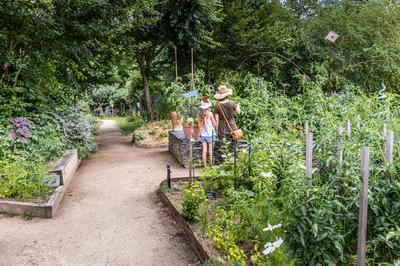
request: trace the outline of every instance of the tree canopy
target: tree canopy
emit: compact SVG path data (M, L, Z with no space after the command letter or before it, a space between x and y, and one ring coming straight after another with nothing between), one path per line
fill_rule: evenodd
M9 116L41 111L55 106L72 104L99 85L120 84L121 89L131 84L131 95L141 95L150 119L155 118L152 103L175 78L173 46L178 50L178 74L183 77L190 73L190 48L194 49L195 71L204 70L206 83L216 84L228 78L242 77L247 73L258 75L289 95L300 93L303 79L319 81L327 92L339 91L353 85L367 92L376 92L382 81L391 91L397 91L400 74L400 3L391 0L358 2L348 1L322 1L306 0L302 1L206 0L186 0L172 1L129 0L121 1L103 0L67 1L51 0L23 1L5 0L0 3L0 22L3 26L0 30L0 113L4 116ZM323 39L330 30L340 35L337 42L333 44ZM137 70L141 75L132 74Z

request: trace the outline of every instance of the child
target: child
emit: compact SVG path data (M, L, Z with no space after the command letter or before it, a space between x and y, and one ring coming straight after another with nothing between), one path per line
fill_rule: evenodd
M214 141L216 137L215 135L215 131L214 127L216 126L216 121L212 112L211 111L211 104L207 96L204 96L200 107L199 118L199 123L201 130L201 135L200 139L202 143L202 158L205 168L207 165L207 151L210 158L210 162L212 162L213 151L212 148L212 141Z

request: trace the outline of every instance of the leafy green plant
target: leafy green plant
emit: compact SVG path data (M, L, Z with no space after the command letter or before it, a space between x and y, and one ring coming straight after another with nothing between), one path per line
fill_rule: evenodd
M193 222L197 222L199 219L199 210L200 204L204 202L206 200L205 193L203 189L198 183L192 181L184 191L183 195L182 204L182 217L188 221Z
M41 196L47 196L54 192L54 189L46 185L43 180L49 167L49 164L37 163L33 163L22 160L12 162L3 160L0 164L0 198L10 198L24 200L28 200L34 197Z

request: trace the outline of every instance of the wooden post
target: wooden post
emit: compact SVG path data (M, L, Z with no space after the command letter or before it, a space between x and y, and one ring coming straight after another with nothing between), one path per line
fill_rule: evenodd
M351 124L350 120L346 120L346 133L347 137L350 137L351 135Z
M191 48L191 73L192 85L192 89L194 89L194 61L193 52L193 48Z
M310 185L312 184L312 161L313 143L313 135L312 133L308 133L307 135L306 142L306 170L307 184Z
M192 169L193 157L192 142L193 126L193 122L190 122L190 130L189 147L189 179L190 181L188 182L192 182Z
M174 47L175 63L175 69L176 81L178 78L178 67L177 52L177 47Z
M356 127L359 131L361 128L361 119L359 115L357 115L356 120Z
M359 217L358 239L357 260L357 266L364 266L366 257L366 241L367 227L368 205L368 189L369 167L369 161L370 147L363 147L361 151L361 173L363 180L360 198Z
M394 136L393 131L387 131L386 139L385 156L388 163L391 164L393 163L393 146Z
M343 164L343 144L342 140L343 130L342 126L338 126L338 146L337 163L337 167L338 173L341 169Z
M382 126L382 132L381 132L383 140L382 150L385 157L386 159L386 154L387 138L387 126L388 125L384 124Z
M309 125L308 121L305 121L304 126L304 130L305 136L307 139L307 136L309 132Z

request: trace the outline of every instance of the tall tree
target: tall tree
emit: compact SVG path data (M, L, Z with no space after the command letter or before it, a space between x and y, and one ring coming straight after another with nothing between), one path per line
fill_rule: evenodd
M213 33L212 28L213 23L218 21L219 0L171 0L167 1L149 1L152 2L142 1L147 8L143 16L150 18L154 21L157 21L155 25L136 29L129 33L133 37L134 43L133 47L135 55L142 77L143 82L144 98L149 119L153 121L154 117L150 92L150 70L152 65L160 54L167 48L174 46L186 46L199 48L205 45L210 45L214 44L212 36Z

